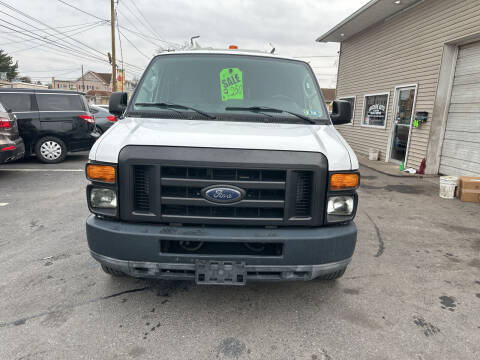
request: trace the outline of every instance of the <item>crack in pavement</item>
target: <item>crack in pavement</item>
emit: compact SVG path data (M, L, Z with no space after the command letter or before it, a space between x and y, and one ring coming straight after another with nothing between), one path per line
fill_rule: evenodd
M376 254L375 253L375 257L379 257L383 254L385 249L385 245L379 228L377 225L367 212L364 212L365 214L372 223L375 229L377 236L379 244L378 250Z
M26 321L34 319L60 311L68 309L71 309L85 305L99 301L114 298L126 294L144 291L150 289L150 285L145 287L127 290L109 295L98 297L81 303L69 305L65 305L58 308L50 311L46 311L36 314L18 319L14 321L8 322L0 322L0 328L14 325L15 326L22 325L26 323Z

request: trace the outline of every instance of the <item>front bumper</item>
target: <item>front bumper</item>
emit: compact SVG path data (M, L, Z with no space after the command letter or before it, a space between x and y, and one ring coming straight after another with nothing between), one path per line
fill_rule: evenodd
M88 243L93 257L101 263L135 277L148 277L183 280L195 278L195 264L199 260L241 261L245 263L247 274L247 281L258 280L310 280L319 276L344 269L348 264L353 254L356 242L357 229L353 222L345 225L312 228L290 227L270 229L259 227L252 228L232 227L175 227L156 224L144 224L120 222L100 219L92 215L87 220L86 226ZM282 254L277 256L185 254L162 253L160 244L162 240L223 242L232 241L250 243L254 242L271 243L280 243L284 246Z

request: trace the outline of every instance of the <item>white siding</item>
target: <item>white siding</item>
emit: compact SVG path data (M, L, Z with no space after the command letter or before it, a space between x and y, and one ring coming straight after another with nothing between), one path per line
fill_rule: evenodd
M382 160L385 159L389 137L392 127L395 86L414 83L419 84L415 110L429 112L429 120L420 127L412 129L410 145L408 152L407 166L418 168L420 163L426 156L435 97L444 44L449 41L480 32L480 0L425 0L424 2L343 42L341 48L337 87L337 96L356 95L356 103L354 126L345 125L337 127L356 152L367 155L368 149L372 147L380 150ZM363 95L376 92L390 92L390 98L386 129L377 129L360 126L363 108ZM466 78L458 77L457 82L470 81ZM465 69L474 64L466 63Z
M480 42L476 42L465 46L460 47L457 61L448 117L440 162L440 173L450 175L470 175L472 176L480 174L480 80Z

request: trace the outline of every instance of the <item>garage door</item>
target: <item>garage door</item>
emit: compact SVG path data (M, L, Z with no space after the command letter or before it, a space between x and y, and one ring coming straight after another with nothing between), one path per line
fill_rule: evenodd
M480 42L470 44L460 47L457 61L449 111L441 157L439 173L449 175L472 175L480 176Z

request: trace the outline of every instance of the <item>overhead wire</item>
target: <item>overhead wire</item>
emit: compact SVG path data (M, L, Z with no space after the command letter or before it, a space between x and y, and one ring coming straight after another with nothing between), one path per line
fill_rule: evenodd
M27 36L31 38L45 42L45 46L47 49L44 48L42 51L51 52L61 56L65 56L71 58L72 54L73 55L78 58L91 61L95 61L103 63L108 63L108 60L102 59L95 56L84 55L81 51L74 52L70 49L57 44L53 43L52 42L27 33L28 34L20 34L22 35L14 34L14 35L23 39ZM16 29L9 26L4 25L0 22L0 27L6 28L15 32ZM51 46L56 46L52 49ZM10 24L12 23L6 22ZM15 26L14 24L11 26Z
M137 11L140 15L145 21L145 22L150 28L153 34L160 40L162 40L160 36L156 30L153 26L144 15L143 13L138 7L135 2L136 1L131 1L131 2Z
M111 21L107 19L103 19L91 13L77 7L63 0L57 0L65 5L77 10L85 14L98 19L100 20L104 20L110 23ZM137 35L137 36L141 36L145 38L149 38L154 40L158 40L160 40L156 38L149 35L144 34L140 32L132 30L131 29L124 26L120 25L120 28L125 29L123 30L128 31ZM174 45L180 45L180 44L162 39L159 39L163 42Z
M48 27L62 35L62 33L56 30L47 24L17 9L2 1L0 1L0 4L24 16L43 25ZM91 50L92 50L102 55L102 59L107 54L105 53L100 51L88 45L77 39L73 38L69 35L67 35L67 37ZM63 40L65 43L71 46L75 46L77 44L73 44L64 40ZM128 64L129 66L134 67L135 67L141 70L141 68L137 66L132 64ZM34 27L38 29L39 28L34 25L30 24L27 25ZM17 18L14 18L20 21L22 21ZM105 62L109 62L106 60L105 58ZM87 50L83 50L81 51L85 51ZM58 34L57 37L58 39Z
M41 43L35 46L30 46L22 49L11 51L9 52L12 54L22 52L43 46L45 45ZM89 31L103 24L101 23L96 24L98 25L91 26L85 29L81 29L81 30L76 32L70 35L75 35ZM31 39L27 39L27 40L20 41L22 42L31 41ZM62 39L66 37L63 37L59 39Z
M155 47L160 45L159 44L153 41L157 41L156 39L149 37L147 37L143 34L141 32L135 24L131 22L129 18L125 16L123 12L117 9L118 14L122 16L122 20L126 20L125 21L136 29L136 31L130 30L130 29L120 25L119 27L123 29L124 30L128 31L133 34L145 41L155 46Z

